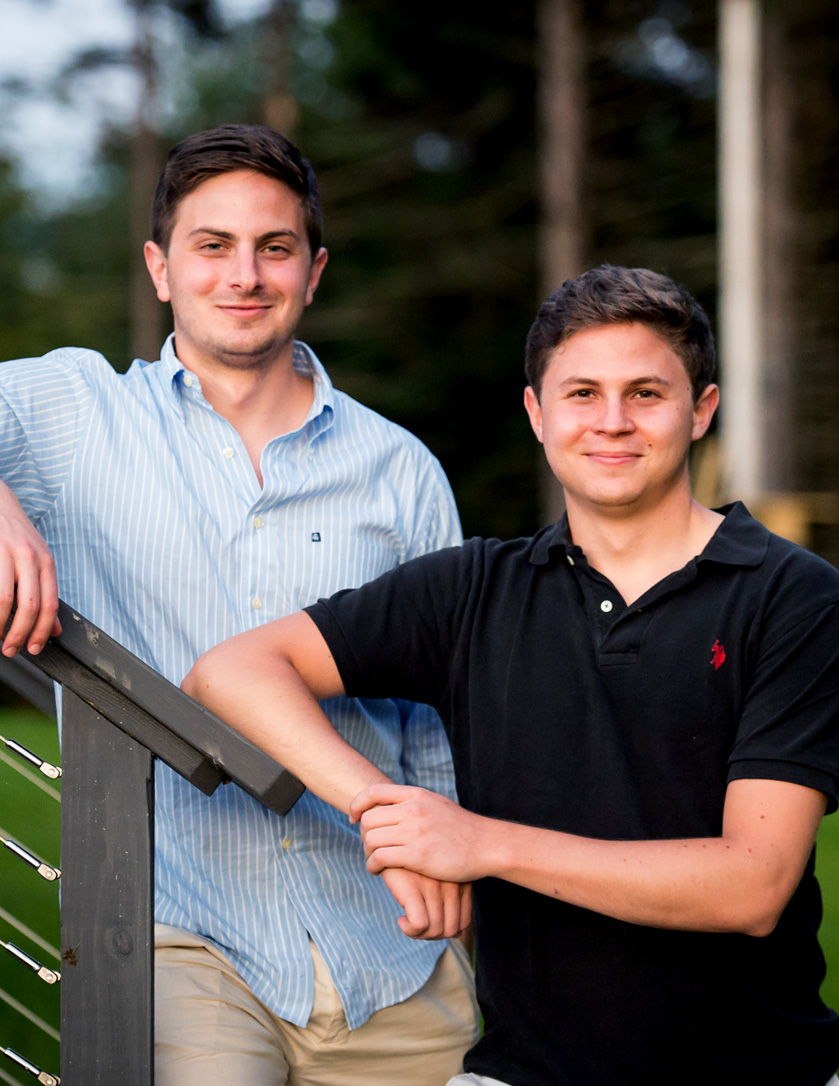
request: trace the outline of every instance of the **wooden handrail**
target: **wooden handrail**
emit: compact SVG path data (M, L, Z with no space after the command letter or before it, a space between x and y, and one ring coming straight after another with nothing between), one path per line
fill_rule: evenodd
M61 684L62 720L61 933L61 1079L64 1086L97 1086L118 1082L123 1086L153 1086L153 971L154 757L159 758L207 795L230 779L276 813L285 814L304 791L301 782L68 605L60 603L61 636L51 639L38 656L0 657L0 679L45 711L55 710L53 680Z

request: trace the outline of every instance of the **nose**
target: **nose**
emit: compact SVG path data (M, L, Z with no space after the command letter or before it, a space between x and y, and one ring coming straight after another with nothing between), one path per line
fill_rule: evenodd
M633 431L635 426L623 395L607 396L602 400L601 409L597 421L596 428L599 432L616 435Z
M253 247L241 246L236 249L229 267L228 282L231 288L246 294L258 292L264 285L257 252Z

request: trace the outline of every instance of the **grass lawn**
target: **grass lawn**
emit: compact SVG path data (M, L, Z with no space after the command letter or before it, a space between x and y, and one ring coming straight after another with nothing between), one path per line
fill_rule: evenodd
M0 825L6 833L51 865L59 865L59 804L0 761ZM0 848L0 908L18 919L54 947L59 947L58 886L45 881L4 848ZM827 961L827 976L822 990L826 1003L839 1009L839 814L828 817L822 825L817 852L817 869L824 896L824 918L820 934ZM47 985L0 949L0 988L56 1029L59 1024L59 987ZM15 1049L47 1071L59 1072L58 1044L0 997L0 1046ZM35 712L2 710L0 714L0 734L18 741L43 758L56 763L59 758L55 725ZM15 929L0 912L0 940L15 943L45 965L54 969L57 964L50 955ZM25 1085L33 1080L0 1056L0 1082ZM0 754L7 753L0 743Z
M59 946L58 884L48 882L4 848L0 850L0 940L14 943L50 969L60 968L55 958L16 929L4 916L10 914L55 948ZM60 804L0 760L0 825L4 833L52 866L59 866ZM48 985L0 949L0 989L57 1030L59 1025L59 985ZM0 997L0 1046L14 1049L49 1073L59 1073L59 1045ZM0 734L23 744L42 758L57 764L59 757L55 723L32 711L3 711L0 715ZM0 1056L0 1082L33 1082L32 1078ZM26 765L0 744L0 753L20 765ZM32 768L38 778L55 789L56 785Z
M822 890L824 905L824 917L820 931L820 938L827 962L827 974L822 989L822 996L828 1005L839 1011L839 813L833 813L822 822L817 849L817 873Z

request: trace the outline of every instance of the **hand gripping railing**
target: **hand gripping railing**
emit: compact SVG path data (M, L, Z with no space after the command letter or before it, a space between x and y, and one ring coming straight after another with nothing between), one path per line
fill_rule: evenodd
M118 1082L123 1086L150 1086L153 1082L153 911L154 757L159 758L207 795L229 778L275 812L286 814L304 789L292 775L63 602L58 610L63 634L50 640L38 656L0 657L0 678L42 708L50 707L52 679L61 684L62 724L61 927L61 1080L64 1086L93 1086Z

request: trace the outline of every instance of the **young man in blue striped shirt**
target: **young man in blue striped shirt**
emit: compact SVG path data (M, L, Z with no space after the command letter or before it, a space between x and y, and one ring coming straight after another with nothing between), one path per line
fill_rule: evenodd
M156 193L146 260L159 299L172 305L175 330L155 364L137 360L123 377L93 350L65 349L0 367L0 590L7 601L17 584L18 610L2 651L38 650L55 627L56 580L62 597L175 683L180 682L197 656L225 638L282 616L342 587L360 584L412 557L461 541L456 512L441 466L414 437L334 389L316 357L293 334L326 266L317 184L310 166L287 140L265 127L227 126L191 137L172 150ZM459 932L468 921L469 891L405 872L392 872L386 886L366 872L359 836L326 803L307 793L284 819L274 816L233 785L205 798L165 767L157 768L156 867L156 1080L160 1086L322 1084L354 1086L376 1081L435 1086L456 1069L477 1028L470 969L460 946L435 940ZM402 701L340 699L325 706L337 729L391 778L453 794L450 759L439 720L425 707Z

